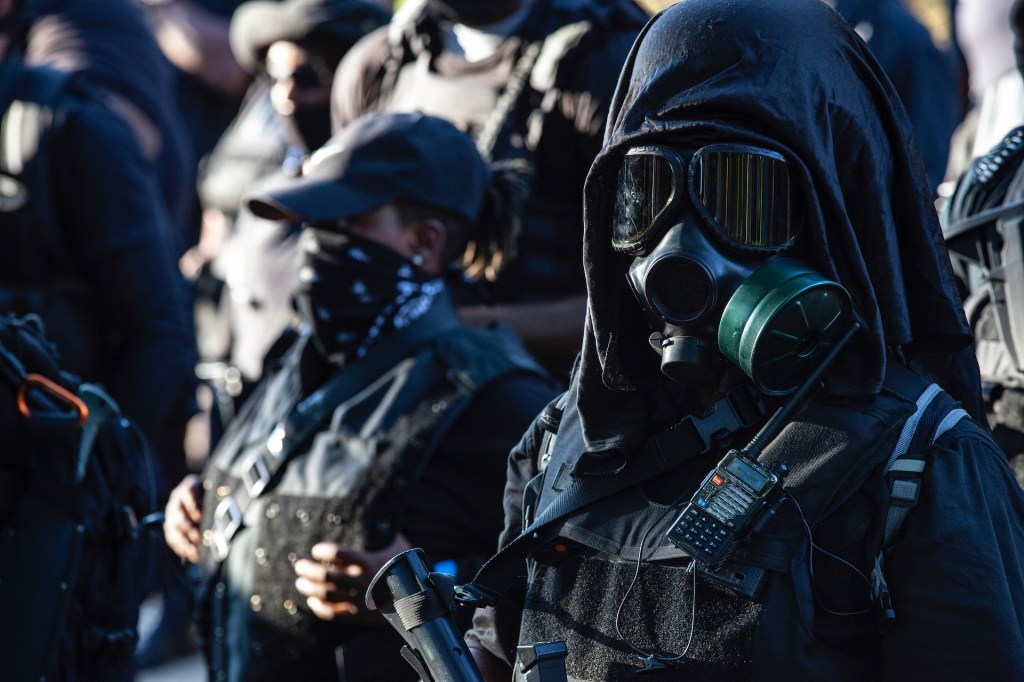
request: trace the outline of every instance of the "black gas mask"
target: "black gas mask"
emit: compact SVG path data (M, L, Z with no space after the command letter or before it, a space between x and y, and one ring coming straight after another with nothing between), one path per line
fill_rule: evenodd
M471 26L481 26L497 22L513 13L523 4L522 0L429 0L427 4L441 16L452 21Z
M713 144L686 156L670 146L633 147L622 161L613 230L613 249L636 256L628 271L629 283L654 330L650 344L661 356L661 371L678 382L690 386L716 386L728 361L740 368L760 390L772 396L793 392L851 324L851 302L845 290L790 256L799 236L803 217L790 164L776 151L738 144Z

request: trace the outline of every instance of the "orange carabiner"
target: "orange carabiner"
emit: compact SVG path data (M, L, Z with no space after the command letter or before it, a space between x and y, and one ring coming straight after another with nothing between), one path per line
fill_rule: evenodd
M27 418L31 418L32 414L26 399L26 393L28 388L32 387L41 389L69 407L74 408L79 414L78 423L79 427L83 426L87 419L89 414L86 404L77 396L51 380L42 375L29 373L19 389L17 396L17 403L20 413Z

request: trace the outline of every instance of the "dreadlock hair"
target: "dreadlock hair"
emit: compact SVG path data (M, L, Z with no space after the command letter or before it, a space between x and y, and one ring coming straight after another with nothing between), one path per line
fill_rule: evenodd
M423 203L402 199L394 200L401 222L436 219L444 225L446 232L446 243L443 255L445 263L452 264L461 258L461 267L466 278L472 281L484 280L494 283L498 275L516 256L518 243L521 234L525 202L533 169L523 162L514 160L491 164L492 179L478 219L473 223L458 215Z
M463 267L467 278L474 281L483 279L492 283L496 281L500 272L516 258L520 237L522 233L526 199L528 195L533 173L532 165L521 158L491 163L492 179L479 218L469 239L463 257Z

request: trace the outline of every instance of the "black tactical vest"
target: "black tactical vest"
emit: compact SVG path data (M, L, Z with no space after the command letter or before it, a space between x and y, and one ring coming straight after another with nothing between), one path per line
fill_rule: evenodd
M361 550L388 546L401 524L406 502L434 450L480 389L505 376L522 372L544 374L512 335L504 329L472 330L448 323L447 330L392 363L367 386L328 411L328 420L287 461L265 490L245 509L243 527L233 536L227 557L220 566L207 547L203 562L213 578L209 593L211 660L213 673L227 669L225 637L248 636L249 658L231 657L232 678L277 680L287 676L305 680L334 679L336 647L340 645L347 660L367 653L368 647L380 652L381 662L405 672L411 671L397 655L402 643L382 620L356 626L327 624L313 617L295 586L293 563L319 541L340 542ZM212 534L213 510L244 482L246 457L261 449L300 400L297 365L310 337L302 337L283 359L282 366L266 379L221 441L205 474L204 531ZM374 656L358 667L369 680ZM454 320L454 314L446 300L434 304Z
M816 608L815 592L835 612L854 612L872 606L864 580L828 561L815 561L813 587L807 559L809 546L800 513L813 531L816 544L840 555L870 574L870 561L882 544L880 521L885 519L885 503L864 492L884 489L880 472L927 381L893 364L881 394L871 403L838 406L812 400L765 449L760 460L767 465L783 461L789 468L785 489L799 502L800 512L790 503L784 504L775 522L756 538L746 541L726 569L732 578L763 581L755 599L742 597L690 569L690 558L665 538L668 528L722 452L681 461L674 472L617 494L566 520L557 538L532 554L520 643L565 639L568 647L567 669L571 680L830 680L860 680L877 678L878 633L875 608L857 616L833 617ZM570 481L569 470L585 447L573 398L561 422L539 494L538 515ZM692 634L685 660L665 662L665 668L637 676L646 653L668 658L683 653ZM644 563L637 577L637 558L642 554Z

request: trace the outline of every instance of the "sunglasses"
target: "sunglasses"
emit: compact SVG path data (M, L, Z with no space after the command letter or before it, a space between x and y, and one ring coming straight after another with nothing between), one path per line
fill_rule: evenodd
M787 161L782 155L767 149L735 144L715 144L700 148L687 164L674 149L662 146L633 147L625 156L619 174L619 190L615 207L612 243L616 251L635 255L649 252L677 216L687 197L717 238L728 247L747 253L777 253L791 245L799 233L802 217L795 199Z
M330 84L333 78L333 72L322 58L317 57L301 64L291 71L286 71L275 69L268 69L268 73L272 79L276 81L291 80L295 88L301 90L312 90Z

